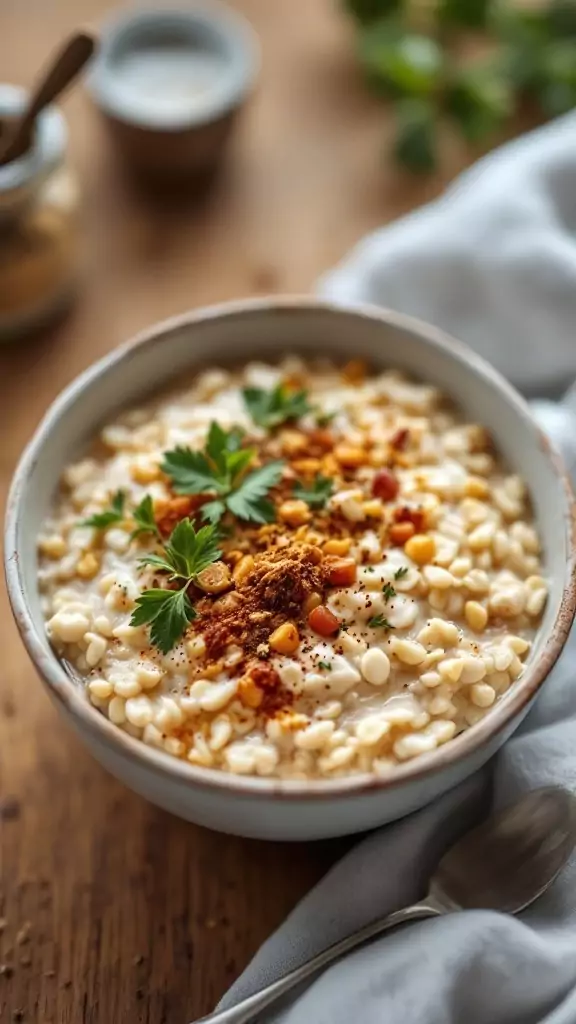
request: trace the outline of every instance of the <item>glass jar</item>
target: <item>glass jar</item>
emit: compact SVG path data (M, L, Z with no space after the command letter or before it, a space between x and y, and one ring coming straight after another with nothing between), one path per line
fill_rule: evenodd
M0 341L10 340L44 327L65 310L73 296L78 258L78 189L75 177L66 163L67 129L64 118L58 109L50 107L39 116L31 148L21 157L0 167ZM14 117L21 109L26 99L25 89L0 84L0 119Z

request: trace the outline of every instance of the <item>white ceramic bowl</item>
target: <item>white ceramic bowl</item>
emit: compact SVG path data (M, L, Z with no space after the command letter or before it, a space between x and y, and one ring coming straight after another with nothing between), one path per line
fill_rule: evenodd
M300 840L341 835L375 827L422 806L484 765L518 726L561 652L575 613L573 497L559 462L520 396L500 375L474 353L436 329L402 315L373 308L345 308L307 297L239 302L190 313L149 329L90 368L66 389L51 408L19 462L9 497L5 545L8 588L15 617L26 647L52 698L97 759L113 774L148 799L182 817L215 829L253 837ZM271 359L294 350L310 355L365 356L375 365L398 367L439 386L456 400L469 418L488 425L504 457L525 479L531 491L538 528L544 544L545 570L551 589L544 619L524 675L482 721L434 752L399 766L388 779L361 776L305 783L241 777L194 766L149 747L118 729L89 703L83 687L70 678L48 644L39 603L35 538L52 500L61 470L83 450L105 420L176 378L200 365L259 357Z

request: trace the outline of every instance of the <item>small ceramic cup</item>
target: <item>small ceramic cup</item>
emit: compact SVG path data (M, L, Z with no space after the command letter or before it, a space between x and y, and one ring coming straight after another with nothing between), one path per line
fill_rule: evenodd
M258 70L259 58L255 34L245 20L218 2L205 5L163 10L142 9L126 13L103 27L99 51L87 82L92 98L103 114L114 143L130 170L139 177L156 182L194 183L211 175L219 163L238 112L253 84Z

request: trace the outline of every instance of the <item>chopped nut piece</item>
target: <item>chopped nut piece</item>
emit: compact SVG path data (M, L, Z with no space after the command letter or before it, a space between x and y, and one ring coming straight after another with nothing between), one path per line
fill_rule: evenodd
M290 526L295 528L304 524L310 520L311 516L311 512L305 501L296 499L286 501L281 504L278 510L279 517Z
M197 575L196 580L197 585L205 592L211 594L218 594L223 592L231 587L231 575L228 567L223 561L216 561L204 569Z

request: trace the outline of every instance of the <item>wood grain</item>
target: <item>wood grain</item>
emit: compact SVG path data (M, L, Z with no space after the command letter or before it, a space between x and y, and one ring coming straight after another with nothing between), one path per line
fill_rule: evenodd
M0 930L0 1019L48 1024L183 1023L209 1010L272 929L342 850L342 842L289 847L218 836L170 817L130 793L101 770L61 722L28 663L2 593L0 615L1 676L0 681ZM125 184L97 117L80 88L63 103L71 127L71 153L83 185L86 248L83 286L75 311L64 324L34 342L0 351L0 488L3 499L17 455L50 401L78 371L144 325L190 307L250 293L305 290L364 233L438 192L446 175L416 185L381 159L389 124L382 106L367 95L353 60L353 33L334 0L245 0L236 4L251 20L262 40L263 64L260 84L242 118L226 164L212 192L199 203L146 202ZM3 0L0 10L0 63L2 79L28 84L49 49L76 26L80 5L83 17L95 25L114 5L98 0Z

